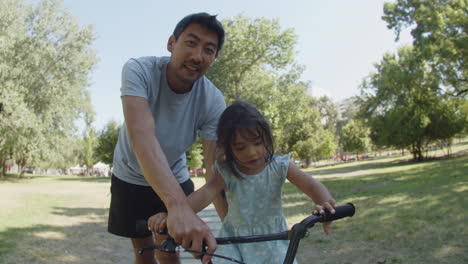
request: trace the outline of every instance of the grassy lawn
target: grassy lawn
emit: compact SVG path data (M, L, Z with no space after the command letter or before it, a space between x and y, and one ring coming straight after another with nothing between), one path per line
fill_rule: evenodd
M328 187L339 203L353 202L358 210L354 217L334 223L332 235L324 235L320 224L310 230L310 236L302 240L298 256L300 263L369 263L378 264L401 263L468 263L467 195L468 191L468 146L467 143L454 147L454 157L417 163L407 161L407 156L389 157L311 169L306 170L316 177ZM106 233L108 207L110 196L108 178L87 178L72 176L32 176L19 180L11 176L0 182L0 263L132 263L131 242ZM289 225L298 222L310 212L314 205L291 184L287 182L284 195L285 209ZM200 178L194 178L198 187L204 181Z
M333 235L325 236L320 226L316 226L302 243L298 259L304 263L312 263L311 258L316 259L318 263L375 263L379 264L398 263L468 263L468 229L467 225L468 207L468 157L465 144L453 158L436 160L419 163L408 162L406 157L399 157L345 164L336 166L308 170L329 188L339 203L353 202L357 209L355 217L333 223ZM285 206L289 224L300 221L312 207L303 196L298 193L292 183L285 186Z

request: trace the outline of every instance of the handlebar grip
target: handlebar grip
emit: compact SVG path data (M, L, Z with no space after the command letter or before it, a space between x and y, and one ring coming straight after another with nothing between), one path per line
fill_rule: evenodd
M329 222L346 217L351 217L354 215L355 211L355 206L351 203L347 203L347 204L340 206L336 207L335 210L335 214L331 214L328 210L325 210L325 214L321 221L319 222Z

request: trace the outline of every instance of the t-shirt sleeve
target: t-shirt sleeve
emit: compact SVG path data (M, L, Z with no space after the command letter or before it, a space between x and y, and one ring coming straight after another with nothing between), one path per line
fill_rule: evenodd
M208 110L207 117L205 121L200 128L199 134L203 139L208 140L217 140L216 131L219 119L223 111L225 110L226 106L224 98L219 90L215 90L217 91L214 96L213 101L210 105L210 110Z
M121 96L127 96L125 95L142 97L148 100L148 83L147 76L143 68L139 62L134 59L129 59L124 65L122 71L121 90Z

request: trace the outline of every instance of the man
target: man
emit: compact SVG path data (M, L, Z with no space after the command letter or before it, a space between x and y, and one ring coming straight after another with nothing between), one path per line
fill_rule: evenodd
M216 242L207 225L196 215L187 203L186 196L193 191L194 187L187 170L185 152L193 143L197 134L201 135L208 180L212 173L210 169L213 163L218 118L225 108L225 103L222 94L204 75L217 57L224 41L224 29L216 17L202 12L184 17L177 25L167 44L171 57L146 57L129 60L123 67L121 93L125 122L122 127L114 154L110 212L108 229L110 233L131 238L135 254L136 263L156 263L152 250L142 255L138 254L138 249L164 240L165 236L156 234L156 242L149 231L144 234L138 234L135 229L136 223L139 219L146 219L157 212L168 211L168 233L184 248L201 251L203 242L208 245L207 253L213 253L216 248ZM160 263L179 263L178 255L157 251L156 255ZM214 203L221 218L225 217L227 205L221 197ZM210 258L205 255L204 262L208 262Z

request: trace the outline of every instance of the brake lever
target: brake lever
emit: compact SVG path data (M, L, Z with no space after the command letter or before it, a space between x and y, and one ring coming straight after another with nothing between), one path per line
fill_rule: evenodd
M153 245L141 248L141 249L138 250L139 254L143 254L146 250L150 250L157 249L164 252L171 253L175 253L177 250L178 246L172 238L168 238L161 243L161 245Z

